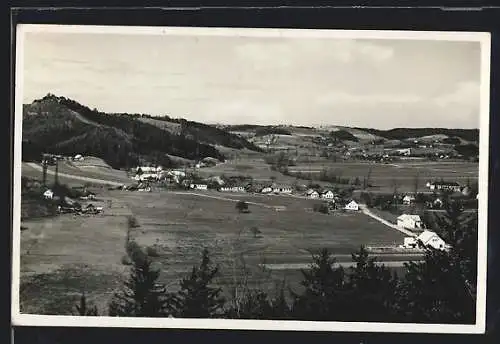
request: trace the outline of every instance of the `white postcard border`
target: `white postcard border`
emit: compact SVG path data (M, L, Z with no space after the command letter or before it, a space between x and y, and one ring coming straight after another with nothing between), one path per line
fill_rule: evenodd
M280 29L175 27L90 26L80 25L55 25L21 24L17 26L15 86L14 155L12 276L12 289L11 320L13 325L18 326L124 327L133 328L165 328L292 331L333 331L356 332L447 333L484 333L486 320L487 226L488 202L489 133L490 48L490 33L482 32L406 31L354 30ZM335 38L340 39L381 39L464 41L475 41L481 43L481 70L479 166L478 242L478 282L476 305L476 324L467 325L396 323L330 322L259 320L200 319L154 318L123 318L102 316L94 317L21 314L19 305L20 275L20 204L22 120L24 41L24 34L34 32L148 35L240 36L251 37Z

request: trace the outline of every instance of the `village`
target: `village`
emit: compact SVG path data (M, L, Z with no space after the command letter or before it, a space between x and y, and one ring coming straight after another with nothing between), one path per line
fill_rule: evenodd
M394 250L421 251L428 246L444 250L449 249L449 245L443 241L436 232L429 228L421 216L426 212L443 211L449 199L457 198L466 200L465 204L470 204L472 209L477 208L478 193L474 193L469 186L453 181L437 180L427 181L425 185L427 193L396 193L374 196L360 189L352 188L348 190L302 183L286 184L274 181L264 182L256 182L247 176L212 175L208 177L201 177L198 172L205 167L213 167L219 163L216 159L206 158L196 163L193 168L175 169L165 169L160 166L146 165L129 170L129 175L133 182L112 187L112 189L134 192L153 192L173 190L183 190L195 193L214 192L222 194L241 195L258 195L270 197L281 196L312 200L312 211L333 215L346 212L360 212L386 225L392 230L400 231L406 235L403 242L396 246L390 247ZM71 213L77 215L97 215L103 212L104 206L96 206L96 195L85 188L76 193L76 199L63 195L58 195L56 191L46 187L43 197L58 204L57 209L59 213ZM46 155L42 162L42 166L55 165L56 177L57 178L58 161L82 161L86 158L79 153L73 157ZM398 212L393 211L394 205L398 206ZM46 171L42 177L46 180Z

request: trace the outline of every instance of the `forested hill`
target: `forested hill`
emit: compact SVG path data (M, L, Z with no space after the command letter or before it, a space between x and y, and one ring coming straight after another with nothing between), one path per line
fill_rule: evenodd
M244 139L220 129L199 123L180 120L183 130L179 132L172 132L141 120L144 115L134 114L109 114L91 109L73 100L63 97L57 97L50 94L23 107L23 159L28 160L38 157L41 152L70 155L75 154L93 155L104 159L107 163L116 168L134 166L142 160L150 161L167 166L172 163L167 155L172 155L194 160L206 157L213 157L222 161L226 158L214 145L224 146L238 149L245 148L256 150L260 150Z

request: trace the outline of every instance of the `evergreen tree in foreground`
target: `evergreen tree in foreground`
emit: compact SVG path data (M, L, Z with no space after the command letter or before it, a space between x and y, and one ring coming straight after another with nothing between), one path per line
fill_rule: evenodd
M430 249L426 252L424 262L407 264L407 272L399 288L400 310L405 321L429 323L474 323L476 314L475 310L477 274L477 213L467 216L462 211L460 205L451 203L448 207L446 216L436 219L441 236L451 247L449 252Z
M294 299L292 310L293 317L297 319L322 321L335 320L339 319L345 311L343 304L345 300L345 271L341 266L333 267L336 261L326 249L322 249L318 254L313 254L313 262L309 270L302 270L303 279L301 283L305 290L301 293L297 293L291 292Z
M87 301L85 293L82 293L79 304L75 305L77 315L82 316L99 316L98 311L96 306L95 305L91 306L87 303Z
M152 268L152 260L141 251L139 247L133 252L129 253L133 266L132 266L129 278L125 281L121 290L115 293L109 307L109 316L144 317L159 317L168 315L169 305L169 296L166 292L165 287L157 282L160 272Z
M208 249L203 249L201 264L197 267L193 267L191 274L187 277L181 280L180 284L181 288L175 298L176 316L182 318L210 318L220 316L224 305L224 300L221 295L222 289L211 286L213 280L219 272L218 266L213 266L209 256Z
M398 284L398 280L396 275L391 273L389 269L383 265L378 263L376 257L369 257L368 251L362 246L357 252L352 254L352 260L356 265L350 268L347 274L345 287L347 291L346 295L349 300L349 305L343 320L350 321L392 321L396 320L393 313L396 306L396 288Z

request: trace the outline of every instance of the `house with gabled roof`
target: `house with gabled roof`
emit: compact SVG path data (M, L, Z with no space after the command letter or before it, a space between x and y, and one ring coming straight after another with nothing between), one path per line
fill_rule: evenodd
M328 199L334 199L335 194L330 190L323 190L321 193L321 198Z
M408 194L403 197L402 201L404 205L410 205L415 202L415 198L416 199L414 195L410 195Z
M421 243L422 246L427 247L431 247L435 249L442 250L448 250L450 247L450 245L446 244L444 240L436 233L432 231L426 230L420 234L417 238L417 241Z
M353 200L352 200L346 204L344 208L345 210L358 211L359 209L359 204Z
M306 196L309 198L311 198L316 199L314 198L319 198L319 194L316 190L312 189L310 189L306 191Z
M401 214L397 219L397 225L400 227L408 229L421 229L423 228L423 224L421 219L419 215Z

